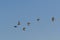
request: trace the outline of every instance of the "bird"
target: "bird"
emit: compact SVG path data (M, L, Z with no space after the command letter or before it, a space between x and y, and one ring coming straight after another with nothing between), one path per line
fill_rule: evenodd
M16 28L17 28L17 26L13 26Z
M30 22L27 22L28 27L30 24Z
M20 25L20 21L19 20L17 25Z
M52 22L54 22L54 17L52 17Z
M39 17L37 20L38 21L40 21Z
M25 29L27 28L23 27L23 31L27 30Z

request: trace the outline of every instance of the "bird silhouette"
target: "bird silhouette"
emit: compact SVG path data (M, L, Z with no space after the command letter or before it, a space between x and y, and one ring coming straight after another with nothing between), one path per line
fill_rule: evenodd
M30 26L30 22L27 22L27 25Z
M17 28L17 26L13 26L16 28Z
M52 22L54 22L54 17L52 17Z
M40 21L39 17L37 20L38 21Z
M27 30L25 29L27 28L23 27L23 31Z
M20 25L20 21L19 20L17 25Z

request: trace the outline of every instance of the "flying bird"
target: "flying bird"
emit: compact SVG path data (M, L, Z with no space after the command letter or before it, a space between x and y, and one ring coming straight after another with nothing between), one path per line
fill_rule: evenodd
M23 27L23 31L27 30L25 29L27 28Z
M17 25L20 25L20 21L19 20Z
M17 26L13 26L16 28L17 28Z
M27 22L28 27L30 24L30 22Z
M54 17L52 17L52 22L54 22Z
M39 17L37 20L38 21L40 21Z

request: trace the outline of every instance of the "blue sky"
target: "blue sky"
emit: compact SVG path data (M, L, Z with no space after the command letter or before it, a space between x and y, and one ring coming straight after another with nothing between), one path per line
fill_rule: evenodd
M60 10L59 12L60 8L60 0L0 0L0 40L60 40ZM19 25L18 28L15 28L12 26L17 25L18 19L21 23L20 27ZM54 16L55 17L55 21L53 24L51 21L51 17ZM28 22L31 22L31 25L29 26L28 27L26 23ZM24 27L26 27L27 28L25 32L21 29ZM40 18L40 22L35 21L37 20L35 19Z

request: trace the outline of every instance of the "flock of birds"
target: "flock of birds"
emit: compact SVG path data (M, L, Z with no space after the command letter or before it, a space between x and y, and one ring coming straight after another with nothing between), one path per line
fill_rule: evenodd
M53 17L52 17L51 20L53 23L55 18ZM31 23L29 22L27 22L27 26L30 26ZM22 30L25 31L26 31L26 27L23 27ZM40 20L40 18L38 18L35 20L39 22ZM21 25L20 21L19 20L17 25ZM14 28L17 28L17 26L14 26Z

